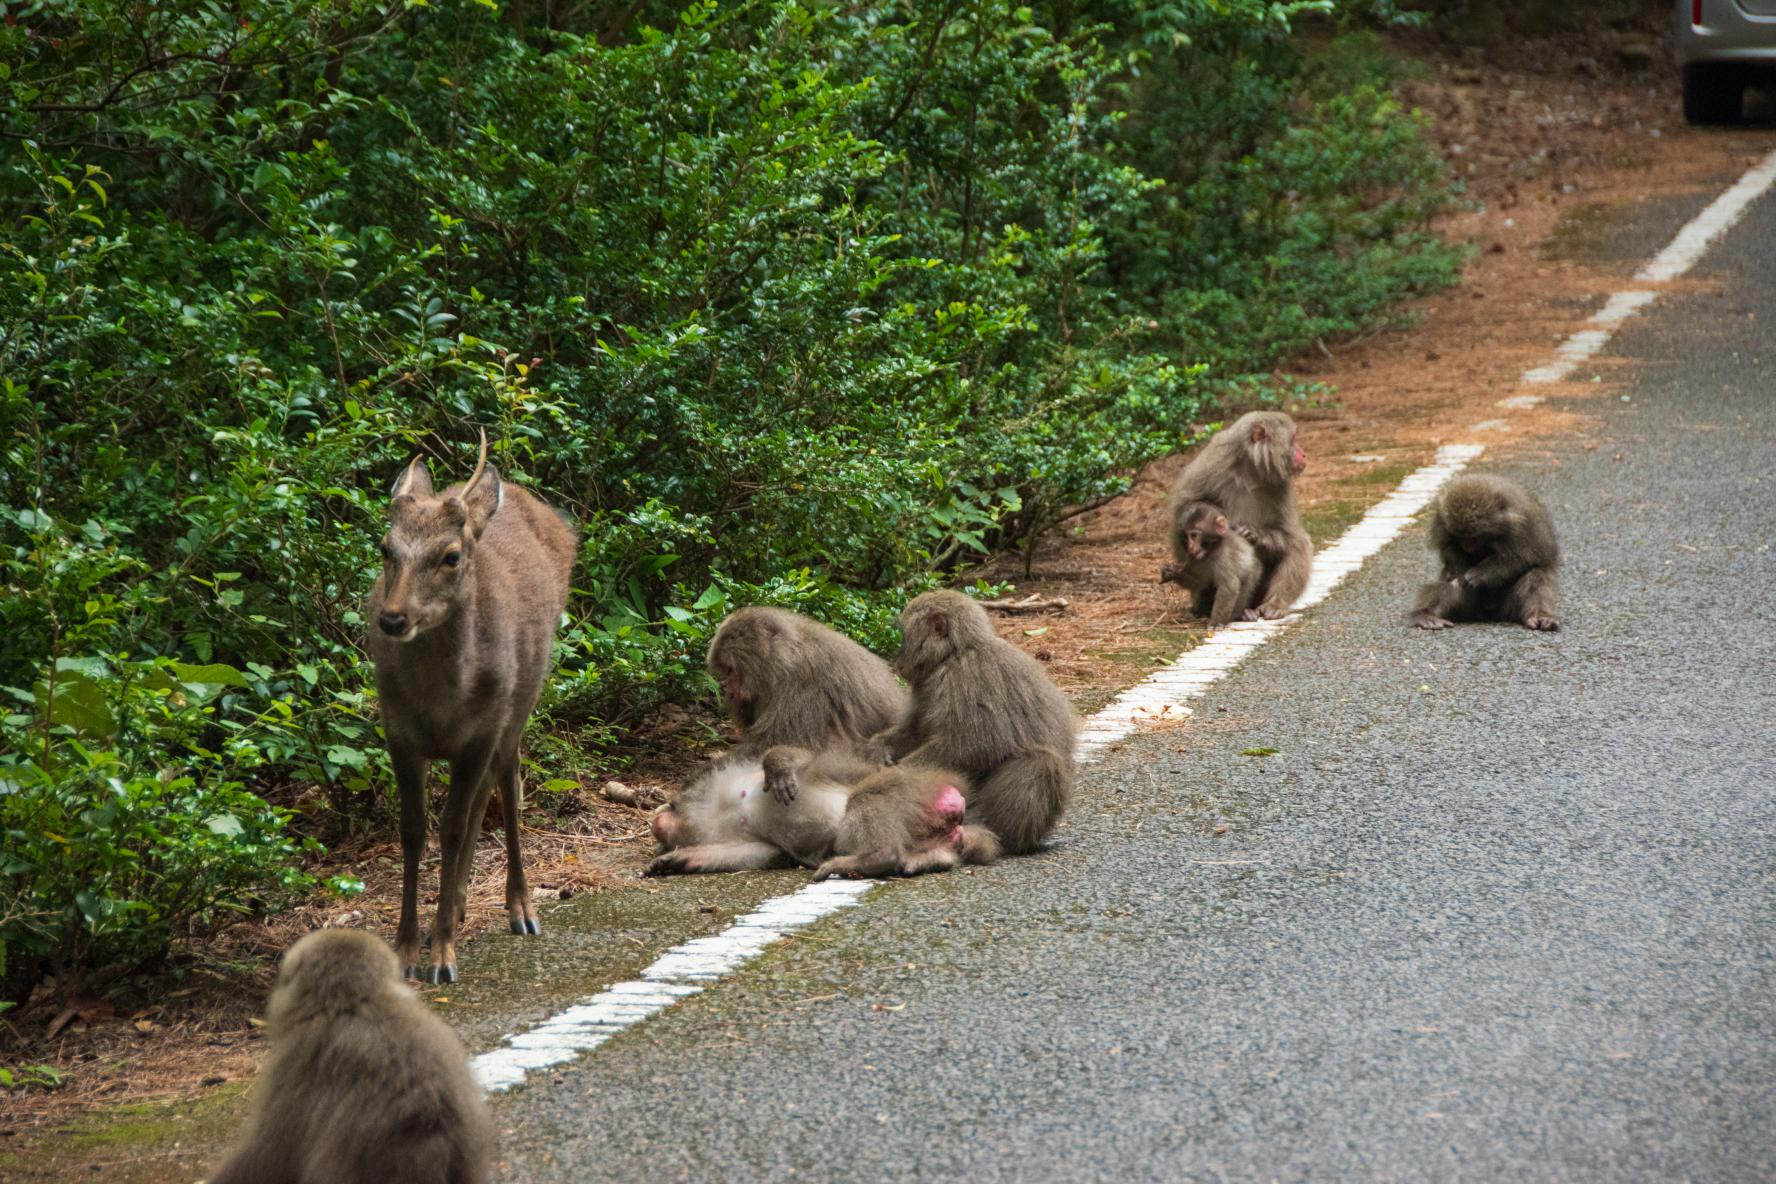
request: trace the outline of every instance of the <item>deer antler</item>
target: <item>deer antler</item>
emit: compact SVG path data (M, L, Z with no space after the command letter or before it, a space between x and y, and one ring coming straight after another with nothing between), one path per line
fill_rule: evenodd
M488 454L488 445L484 427L480 431L479 453L477 465L472 475L464 487L463 494L465 498L475 490L485 471Z

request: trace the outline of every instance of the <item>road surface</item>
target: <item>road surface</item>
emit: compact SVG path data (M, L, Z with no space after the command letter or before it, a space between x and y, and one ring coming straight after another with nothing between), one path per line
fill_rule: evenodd
M1692 275L1721 286L1671 295L1616 337L1608 353L1628 366L1619 391L1575 405L1599 431L1474 467L1515 477L1544 496L1565 543L1563 633L1483 625L1424 635L1402 623L1413 589L1433 568L1419 527L1395 542L1301 623L1200 700L1188 727L1136 738L1086 773L1075 809L1049 851L984 871L897 883L786 943L727 982L496 1101L509 1177L521 1181L1776 1180L1776 381L1776 200L1767 195ZM1670 228L1627 227L1624 243L1657 245Z

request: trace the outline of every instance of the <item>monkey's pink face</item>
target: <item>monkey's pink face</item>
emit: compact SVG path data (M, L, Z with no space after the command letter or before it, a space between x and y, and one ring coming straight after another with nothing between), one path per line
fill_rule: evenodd
M1292 438L1290 444L1290 459L1291 471L1298 475L1304 471L1307 465L1307 456L1297 438Z
M670 850L683 844L681 835L685 824L674 807L669 804L660 808L650 820L650 829L656 842L665 850Z

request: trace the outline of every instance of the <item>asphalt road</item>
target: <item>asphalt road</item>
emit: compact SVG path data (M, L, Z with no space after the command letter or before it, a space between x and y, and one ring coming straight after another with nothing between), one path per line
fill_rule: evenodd
M1620 395L1583 404L1602 432L1493 467L1539 490L1555 515L1566 551L1562 633L1476 625L1427 636L1402 623L1412 589L1432 568L1418 529L1394 543L1302 623L1210 693L1187 728L1134 740L1087 774L1077 806L1051 851L984 871L896 884L781 947L729 982L498 1101L503 1151L515 1180L1658 1180L1769 1181L1776 1176L1776 418L1776 199L1766 198L1697 271L1724 288L1672 296L1618 335L1609 353L1632 361Z

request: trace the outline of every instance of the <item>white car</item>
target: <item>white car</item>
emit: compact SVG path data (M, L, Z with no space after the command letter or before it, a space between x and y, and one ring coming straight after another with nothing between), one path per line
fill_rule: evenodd
M1738 122L1742 114L1744 87L1765 71L1776 70L1776 0L1676 0L1676 57L1682 70L1684 113L1688 122L1702 124Z

